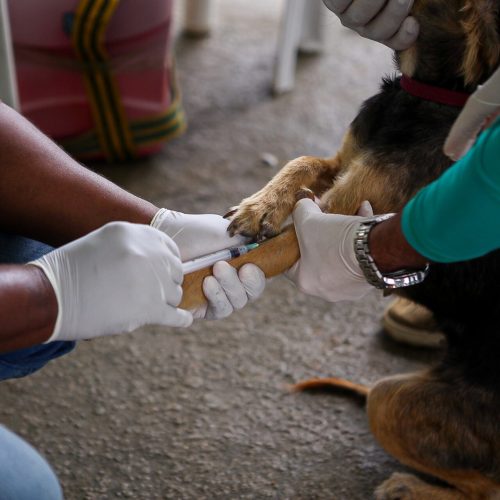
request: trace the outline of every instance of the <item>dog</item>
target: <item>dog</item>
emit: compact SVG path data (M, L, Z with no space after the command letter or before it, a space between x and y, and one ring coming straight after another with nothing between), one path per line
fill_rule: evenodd
M345 136L339 152L331 158L300 157L287 164L263 189L243 200L231 216L230 232L262 240L276 235L295 205L296 193L304 187L313 191L325 212L355 215L363 200L369 200L376 214L399 211L418 190L441 175L452 163L442 152L445 139L460 110L459 101L490 76L500 63L499 15L500 2L491 0L416 0L411 13L420 22L420 34L415 46L395 54L395 62L403 77L384 78L380 93L365 101ZM500 250L481 258L458 264L432 264L427 278L422 284L401 290L399 294L429 308L447 339L445 353L438 365L422 372L382 379L369 390L354 389L367 397L367 411L372 432L384 448L405 465L445 482L448 486L431 485L411 474L395 474L375 490L377 499L482 499L500 497L500 300ZM439 102L419 96L421 88L443 98ZM261 258L256 254L252 262L265 267L265 253Z

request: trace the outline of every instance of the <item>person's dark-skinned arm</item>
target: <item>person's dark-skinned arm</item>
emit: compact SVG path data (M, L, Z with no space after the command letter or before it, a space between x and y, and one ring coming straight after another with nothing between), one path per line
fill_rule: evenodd
M23 117L4 104L0 103L0 230L29 237L56 246L71 241L111 221L125 221L148 224L158 210L156 206L120 188L111 182L80 165Z
M401 226L401 214L396 214L395 216L374 226L370 232L369 237L369 245L372 256L379 270L383 273L390 273L402 269L423 269L428 262L426 258L420 254L409 244L404 235Z
M0 330L0 352L6 352L43 343L51 336L56 321L58 309L56 296L50 283L42 270L33 266L9 265L0 265L0 319L2 326Z
M158 208L147 201L135 196L80 165L19 114L0 102L0 231L29 237L56 246L63 245L81 238L95 238L90 233L116 220L152 226L166 236L175 238L175 245L183 261L240 243L239 239L229 237L226 229L229 222L215 214L189 215ZM81 281L82 273L61 283L51 283L43 271L32 266L0 265L0 353L36 345L49 339L55 340L55 326L65 306L58 301L64 292L70 296L74 280ZM214 277L206 280L204 289L208 302L207 307L194 312L197 318L219 319L227 316L261 294L265 285L264 275L257 267L249 264L237 274L232 272L232 268L221 264L214 272ZM85 338L124 331L123 314L119 313L110 324L108 318L90 331L63 331L58 333L58 340ZM103 259L98 254L102 246L111 244L109 236L95 245L93 261L97 264ZM95 295L102 287L93 281L83 295ZM118 276L126 276L132 267L129 262L124 262ZM113 254L123 259L125 253L123 244ZM106 305L115 294L111 291L101 302ZM139 315L130 319L131 324L140 320ZM155 321L150 315L142 324ZM183 317L182 312L176 312L175 318ZM141 295L145 296L151 291L147 288ZM129 311L130 307L124 306L121 311ZM117 261L117 257L107 267Z
M158 209L152 204L135 196L87 169L74 160L29 122L5 104L0 103L0 230L26 236L56 246L78 238L111 221L122 220L148 225ZM55 293L42 270L32 266L0 265L0 353L39 344L48 339L53 331L58 311Z

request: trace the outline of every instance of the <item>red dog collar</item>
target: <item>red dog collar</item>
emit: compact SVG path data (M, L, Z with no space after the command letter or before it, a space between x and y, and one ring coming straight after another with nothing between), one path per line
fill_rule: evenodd
M470 96L468 93L450 90L423 83L413 79L406 75L402 75L400 82L401 88L411 95L430 101L451 106L460 107L464 106Z

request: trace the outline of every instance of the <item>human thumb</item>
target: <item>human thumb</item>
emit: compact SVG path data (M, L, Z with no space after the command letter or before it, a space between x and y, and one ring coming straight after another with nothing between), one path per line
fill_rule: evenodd
M478 87L468 100L464 108L455 122L446 140L444 147L444 151L446 155L455 161L464 156L473 144L477 135L485 123L488 118L496 113L500 110L500 68L498 68L492 76L482 85Z
M193 316L191 312L183 309L178 308L174 310L171 307L166 308L162 318L157 323L167 326L178 327L189 327L193 322Z
M369 201L365 200L366 201L363 201L357 213L358 216L367 217L371 217L374 215L372 206L371 205Z
M293 220L295 224L299 224L303 223L306 218L311 214L316 213L322 213L321 209L315 202L310 199L300 199L296 204L293 213Z

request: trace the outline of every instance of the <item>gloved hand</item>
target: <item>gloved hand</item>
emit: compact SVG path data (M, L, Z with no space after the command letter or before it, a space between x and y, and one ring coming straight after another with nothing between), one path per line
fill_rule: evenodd
M179 249L181 258L183 262L227 248L244 244L246 240L241 236L230 237L227 230L230 221L218 215L212 214L186 214L165 209L160 209L153 218L150 225L158 229L174 240Z
M227 317L236 310L242 309L248 302L256 299L261 295L265 288L266 280L264 273L260 268L253 264L246 264L238 271L226 262L220 261L213 266L213 276L206 277L203 283L203 290L208 302L208 303L198 309L191 311L195 319L221 319Z
M449 134L444 146L444 150L445 154L455 161L459 159L467 153L474 143L477 136L483 127L488 125L489 118L497 116L500 111L500 67L483 85L478 87L468 100L464 108L455 122Z
M359 265L354 252L354 244L355 232L360 222L373 215L371 205L367 202L363 202L357 216L348 216L323 213L317 204L309 199L303 199L298 202L293 213L293 218L298 238L301 256L299 260L286 274L303 293L319 297L331 302L359 299L374 288L367 282Z
M182 296L181 284L183 280L182 268L177 247L166 235L148 226L119 222L114 222L59 248L37 260L29 263L43 269L56 294L58 305L58 314L53 334L48 341L84 339L132 331L145 324L158 324L170 326L187 327L193 322L191 313L177 308Z
M223 249L244 244L248 240L240 235L230 237L227 231L230 221L214 214L186 214L165 209L160 209L152 220L151 225L171 237L179 247L182 262ZM249 300L254 300L262 294L266 282L264 274L258 267L252 264L246 264L238 272L231 266L225 262L219 262L213 266L213 276L206 278L203 283L203 290L209 303L191 312L196 319L221 319L244 307Z
M409 15L414 0L323 0L326 6L338 16L344 26L352 29L362 36L382 43L395 50L403 50L409 48L417 39L419 31L419 25L415 18Z

